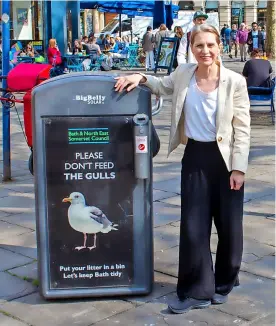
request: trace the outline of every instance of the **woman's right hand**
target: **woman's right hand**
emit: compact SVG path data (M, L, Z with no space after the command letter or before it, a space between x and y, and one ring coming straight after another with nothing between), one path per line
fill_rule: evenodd
M117 81L114 87L115 87L115 91L122 92L126 87L126 89L128 92L130 91L139 85L140 82L145 82L146 80L146 78L139 74L131 74L133 75L129 75L120 77L116 77L115 80L117 80Z

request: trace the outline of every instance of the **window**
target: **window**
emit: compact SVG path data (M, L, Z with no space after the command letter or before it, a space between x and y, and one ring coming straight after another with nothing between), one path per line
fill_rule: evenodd
M266 26L266 18L267 14L267 10L266 8L264 9L258 9L257 12L257 20L258 24L262 26L262 28L265 24Z
M231 13L231 25L234 24L236 24L238 27L244 20L244 9L242 8L232 8Z
M178 6L179 6L179 10L194 10L194 1L179 1Z
M43 40L43 0L37 1L10 1L10 27L11 29L10 34L10 38L16 40Z

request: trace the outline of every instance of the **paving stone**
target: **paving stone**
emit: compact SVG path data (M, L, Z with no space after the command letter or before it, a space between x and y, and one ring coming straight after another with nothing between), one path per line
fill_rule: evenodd
M0 250L0 271L2 271L26 264L27 264L33 261L34 260L27 257L21 255L10 251L8 250L3 249L3 247L1 247ZM0 288L1 290L1 286Z
M8 222L0 221L0 231L1 229L0 235L0 239L2 243L5 239L12 239L22 234L30 232L30 229L20 226L9 223Z
M244 320L226 314L212 308L201 310L193 310L186 314L178 315L170 313L167 308L168 303L175 295L170 295L155 299L151 302L133 309L129 310L123 314L117 315L97 323L96 326L128 325L142 326L151 326L156 325L165 326L184 326L188 325L203 326L209 325L216 326L228 326L232 324L236 325L240 325Z
M36 228L35 213L22 213L18 214L11 214L1 217L1 213L0 216L0 220L5 221L12 224L19 225L26 228L33 230L37 229Z
M247 323L240 326L271 326L275 325L275 313L272 313L266 316L261 317L254 321L250 323Z
M176 196L164 199L161 200L161 202L173 205L181 206L181 196L179 195Z
M171 225L165 225L163 226L154 228L154 251L161 251L179 245L179 235L180 231L179 228L177 228Z
M174 222L180 219L180 209L179 207L159 202L155 202L154 204L153 202L153 216L154 226L159 226L167 224L171 222Z
M159 272L160 272L176 277L178 276L178 272L179 252L179 246L171 248L170 248L166 250L155 252L154 259L154 269Z
M0 313L0 326L26 326L28 325L24 323L13 318L9 316L3 315L5 314Z
M17 193L17 195L15 196L3 197L5 198L0 198L0 203L1 211L12 213L34 212L35 203L34 200L34 194L30 193Z
M244 213L257 216L264 217L275 214L275 204L271 205L269 201L266 201L266 205L264 205L264 203L263 199L265 199L265 197L262 197L261 200L254 200L244 204Z
M249 199L250 200L259 198L259 199L265 196L270 195L275 193L275 188L273 184L259 181L251 179L247 179L245 183L245 196L244 194L245 199Z
M89 299L85 300L49 301L42 299L38 293L36 293L20 298L14 301L3 304L0 308L1 309L17 317L27 323L37 326L59 326L72 325L87 326L113 315L132 308L133 306L131 303L120 300L103 300L99 299L95 300ZM28 313L26 313L26 307L28 307Z
M236 287L232 291L229 296L229 300L227 304L216 306L216 309L218 309L229 314L241 317L248 320L253 320L257 319L260 315L266 315L270 312L274 310L275 294L275 282L269 279L253 275L249 273L240 272L239 275L240 282L240 286Z
M38 279L38 270L37 263L36 261L32 263L8 270L8 272L12 273L14 275L23 279L29 279L34 280Z
M11 215L11 213L8 213L0 210L0 220L2 220L2 219L7 217Z
M171 163L169 164L165 162L157 164L155 164L153 168L153 171L154 175L158 175L163 174L167 175L169 172L169 175L171 175L175 174L175 177L179 177L179 176L181 172L181 163Z
M251 273L254 274L270 278L275 278L275 257L273 256L266 256L258 260L253 262L249 264L242 263L241 268L242 271L246 271Z
M259 222L257 219L251 219L249 223L248 222L244 223L244 237L247 238L257 241L261 244L262 243L272 246L276 245L275 244L275 232L274 228L275 226L274 221L268 220L270 219L259 218Z
M168 191L155 190L154 188L153 193L153 201L159 201L165 198L167 198L175 196L175 193L167 192Z
M136 306L141 305L141 304L155 300L155 298L158 298L167 294L175 291L176 289L176 285L177 279L173 277L156 272L155 271L154 278L154 284L152 293L148 295L144 296L132 296L126 297L123 299L132 303Z
M252 176L249 178L263 182L273 183L275 179L275 173L274 171L270 171L270 173L260 174L262 175L258 174L254 176Z
M19 254L29 257L33 259L37 259L37 247L36 236L36 232L32 231L33 232L26 233L21 235L14 238L7 238L0 243L0 247L16 253Z
M158 181L153 183L153 188L159 190L160 190L177 193L180 194L180 178L176 177L178 178L173 178L168 180L162 181Z
M27 180L15 181L10 182L4 185L3 189L10 190L11 190L15 192L21 192L26 193L24 192L30 193L34 193L34 184L32 178L31 180ZM2 188L1 190L1 198L2 196Z
M14 276L13 276L6 272L0 272L0 311L6 311L6 309L2 307L2 303L6 300L11 300L22 296L27 295L35 291L36 291L36 289L31 283ZM13 316L14 314L10 312ZM1 318L0 321L1 323Z

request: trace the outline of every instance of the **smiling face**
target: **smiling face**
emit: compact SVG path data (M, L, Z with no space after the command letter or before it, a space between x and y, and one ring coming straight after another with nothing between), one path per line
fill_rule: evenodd
M216 36L214 33L208 32L202 32L204 31L197 33L194 38L192 46L192 51L199 65L211 66L217 59L219 54L219 45L217 41Z
M73 192L73 194L72 192L68 198L65 198L61 201L64 202L70 202L72 204L81 204L85 205L85 199L84 197L81 193L77 192Z

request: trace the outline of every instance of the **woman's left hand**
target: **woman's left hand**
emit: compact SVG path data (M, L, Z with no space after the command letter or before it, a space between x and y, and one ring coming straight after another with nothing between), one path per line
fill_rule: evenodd
M240 190L244 182L244 173L240 171L234 170L233 170L230 177L230 186L231 190Z

